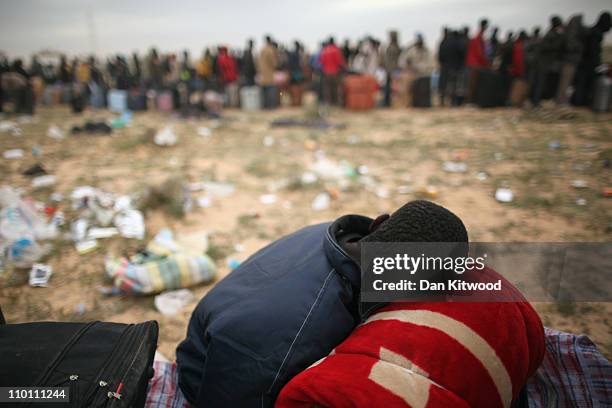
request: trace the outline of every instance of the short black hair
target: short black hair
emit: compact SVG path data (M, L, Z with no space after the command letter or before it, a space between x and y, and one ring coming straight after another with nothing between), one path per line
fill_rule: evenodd
M446 208L425 200L418 200L407 203L397 210L374 231L362 239L362 242L468 242L468 233L461 219Z

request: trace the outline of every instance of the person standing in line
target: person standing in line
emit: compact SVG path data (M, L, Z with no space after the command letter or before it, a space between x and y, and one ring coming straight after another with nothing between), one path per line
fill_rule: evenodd
M401 51L399 44L398 32L394 30L389 32L389 43L386 48L383 55L383 65L386 72L386 79L384 91L384 107L391 107L391 86L393 77L397 72L399 68L399 58Z
M581 59L577 69L575 86L576 90L573 100L574 105L585 106L590 105L593 96L596 74L595 70L601 64L602 44L604 35L609 31L612 25L610 12L603 12L600 15L596 24L587 31L583 41L583 51Z
M269 109L275 108L277 106L278 102L277 90L274 84L274 74L278 64L278 56L277 51L270 36L265 36L265 44L260 52L258 60L258 69L259 83L262 87L264 108Z
M478 74L479 69L487 68L490 65L485 52L485 46L484 35L488 26L488 19L481 19L479 25L479 30L476 36L470 40L466 56L466 65L468 70L467 89L467 99L468 103L473 103L475 98L477 86Z
M556 15L551 17L550 21L551 27L543 38L539 48L539 52L537 56L537 65L534 84L532 91L531 100L534 107L539 107L542 98L545 96L545 91L550 88L552 78L554 73L558 73L560 68L561 57L564 41L564 29L561 18ZM556 84L553 89L557 89Z
M247 43L247 47L243 53L242 57L241 72L244 82L245 86L255 86L256 66L253 54L254 44L254 39L249 39Z
M334 38L330 37L326 45L323 49L320 56L320 60L323 77L323 88L324 102L329 105L337 105L339 101L338 95L338 91L341 71L347 66L341 51L335 44Z
M291 102L292 106L301 106L302 102L303 84L305 76L304 73L304 69L303 46L297 41L295 41L293 50L288 53L287 64L287 68L289 72L289 91L291 98Z
M440 99L440 105L444 107L446 98L448 93L449 73L450 69L449 64L452 57L451 55L452 51L451 46L451 35L448 27L444 27L441 41L438 48L438 52L437 56L439 68L438 91Z
M576 69L581 57L583 49L583 44L584 28L582 22L582 15L578 14L571 17L566 27L564 34L564 40L561 57L561 67L559 83L555 100L558 105L567 105L569 100L568 93L570 85L573 83Z

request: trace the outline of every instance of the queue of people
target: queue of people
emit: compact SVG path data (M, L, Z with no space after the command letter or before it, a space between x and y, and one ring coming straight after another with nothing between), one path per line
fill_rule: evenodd
M259 87L262 108L271 109L282 104L300 106L304 90L315 91L320 102L330 105L347 105L347 88L343 86L347 75L362 75L374 79L379 88L377 106L432 106L430 90L437 90L440 106L472 104L484 107L514 105L522 107L527 100L536 108L543 99L553 99L559 105L587 106L592 104L597 91L596 78L606 71L601 67L603 38L612 26L609 12L603 12L593 27L585 27L580 14L570 17L566 23L558 16L551 16L549 26L543 35L537 26L529 35L525 30L511 31L500 41L498 27L491 28L487 19L481 19L473 36L468 28L444 28L437 52L429 49L422 35L418 34L410 44L402 47L398 31L391 31L385 44L370 35L353 45L348 39L339 47L331 36L310 54L298 40L289 48L267 36L257 52L254 40L249 39L244 50L231 49L225 46L205 49L200 57L193 60L188 52L162 54L153 48L143 57L134 52L131 56L116 55L103 62L94 57L69 59L63 55L55 62L43 62L35 55L27 69L20 58L9 63L6 57L0 59L0 110L5 100L13 100L16 112L32 113L36 103L69 102L77 113L88 105L94 108L108 106L107 94L110 89L129 91L136 100L132 105L143 107L150 92L170 93L171 109L181 109L205 102L204 93L217 95L221 105L237 108L240 104L240 88Z

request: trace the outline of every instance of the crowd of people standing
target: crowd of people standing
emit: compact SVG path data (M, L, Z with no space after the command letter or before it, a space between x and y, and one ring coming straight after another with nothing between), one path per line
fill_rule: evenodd
M227 106L239 106L239 88L257 86L261 89L263 108L275 108L284 94L291 105L300 105L303 90L311 90L317 93L320 101L332 105L343 104L342 82L344 76L354 74L368 75L376 79L381 91L380 106L392 106L395 97L411 90L408 85L418 78L430 78L439 95L439 104L455 106L478 102L479 95L496 91L497 106L511 104L516 88L520 88L532 106L538 106L543 99L554 99L557 104L589 105L593 98L596 76L602 61L602 42L611 25L610 13L604 11L592 27L584 26L581 15L574 15L565 22L558 16L552 16L544 35L538 27L528 34L525 30L509 31L501 41L498 27L490 28L488 19L481 19L473 36L468 27L456 28L444 27L441 41L436 52L429 49L422 35L418 34L411 43L403 48L397 31L391 31L386 44L370 35L353 45L348 39L338 45L332 36L320 44L320 48L309 54L299 40L288 46L277 42L270 36L266 36L260 49L256 51L254 39L249 40L244 50L230 49L225 46L205 49L200 57L193 60L189 52L160 54L154 47L143 57L134 52L131 56L115 55L102 62L95 57L69 59L63 55L55 62L43 61L35 55L27 69L20 58L10 62L5 58L0 58L0 109L5 99L13 99L17 111L31 112L39 89L47 85L63 85L67 101L80 98L85 105L102 106L108 89L131 90L170 90L176 93L175 106L189 103L191 94L211 91L223 95ZM487 77L493 74L496 80L487 83ZM180 88L187 97L180 98Z

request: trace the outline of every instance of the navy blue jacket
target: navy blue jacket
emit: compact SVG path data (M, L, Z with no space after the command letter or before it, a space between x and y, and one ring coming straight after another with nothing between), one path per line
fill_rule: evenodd
M372 220L364 216L348 215L333 222L307 227L270 244L253 255L221 281L202 299L194 311L188 327L187 338L177 347L177 362L180 387L189 402L197 407L271 407L282 387L294 376L324 356L345 339L359 322L358 301L360 278L360 268L339 245L336 236L348 230L365 235Z

